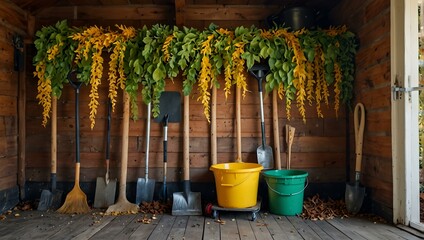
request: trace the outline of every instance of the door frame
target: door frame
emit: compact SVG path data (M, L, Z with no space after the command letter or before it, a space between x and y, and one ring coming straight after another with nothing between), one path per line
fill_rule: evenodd
M414 159L419 159L418 108L419 100L417 91L412 91L400 92L401 96L399 99L394 98L399 94L392 90L392 150L393 172L393 222L413 227L424 231L424 225L420 223L419 182L419 170ZM418 86L418 0L391 0L391 86L396 86L406 88Z

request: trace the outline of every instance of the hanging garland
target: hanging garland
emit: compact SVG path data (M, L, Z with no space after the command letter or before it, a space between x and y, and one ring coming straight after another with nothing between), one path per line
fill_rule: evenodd
M138 117L137 96L140 92L144 103L152 103L152 112L154 117L159 116L159 101L161 93L165 90L166 79L174 79L181 71L183 78L183 95L189 95L196 83L199 94L197 100L203 104L205 119L210 120L210 93L212 85L220 87L216 77L223 71L225 98L229 95L233 86L243 89L243 97L247 92L246 72L257 62L267 62L271 70L266 79L265 88L267 93L277 88L280 99L286 99L287 118L291 117L292 101L296 101L296 107L306 122L306 111L305 104L316 104L317 117L324 117L321 108L322 102L328 106L332 88L334 99L334 109L337 116L341 103L348 104L352 98L354 74L354 59L356 51L355 36L344 26L315 31L302 30L291 32L284 28L265 30L254 27L237 27L233 31L221 28L213 24L203 31L185 27L180 28L163 25L155 25L150 28L144 27L137 30L131 27L116 26L118 30L94 26L86 28L68 28L66 21L62 21L53 26L44 27L37 32L35 44L38 52L33 60L35 67L34 76L38 77L38 93L37 98L43 107L43 126L48 122L52 95L59 97L70 71L77 71L78 80L91 86L89 107L90 111L91 128L94 127L99 98L98 89L102 79L104 62L103 57L104 52L110 52L108 79L109 88L108 97L115 107L118 88L124 89L130 94L133 119Z

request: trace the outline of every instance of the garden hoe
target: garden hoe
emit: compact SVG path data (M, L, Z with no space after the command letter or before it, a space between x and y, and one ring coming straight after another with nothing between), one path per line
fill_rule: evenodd
M172 122L176 123L181 121L181 96L179 92L166 91L161 94L160 99L160 104L159 106L160 110L160 114L155 118L155 122L162 122L163 124L164 139L163 140L163 183L159 193L159 199L164 202L168 201L170 197L170 193L176 192L167 186L167 155L168 123Z
M260 101L260 109L261 125L262 145L257 148L257 159L258 163L264 167L264 170L271 169L274 167L274 164L272 148L268 145L266 145L265 129L264 116L263 104L262 85L262 81L266 75L269 70L269 66L264 64L255 64L249 71L258 81L258 85Z
M108 108L107 119L107 130L106 153L106 172L105 177L97 177L96 184L96 189L93 207L96 208L106 208L115 203L115 199L117 179L110 180L109 176L110 158L110 150L111 132L110 127L111 129L111 105L112 105L110 101L108 101L107 108Z
M122 213L129 214L129 213L133 214L137 213L139 208L138 205L131 203L127 200L126 193L127 170L128 162L128 149L129 143L128 139L129 131L129 121L130 115L129 117L130 102L129 95L124 89L124 98L123 96L124 104L123 114L122 133L121 158L121 171L119 185L119 194L117 202L113 205L109 206L105 214L111 214Z
M365 193L365 188L362 186L360 186L361 164L362 160L362 156L363 136L365 121L365 111L363 103L359 103L355 106L354 113L354 124L356 149L355 150L356 154L355 169L355 183L346 183L345 201L347 210L352 214L356 214L361 208Z
M138 205L143 202L151 202L153 201L153 197L155 186L155 181L154 179L150 179L148 178L149 172L149 156L150 134L151 112L151 102L149 102L147 106L147 116L146 120L147 124L146 131L146 140L145 163L145 178L138 178L137 180L136 195L136 204Z
M172 215L202 215L201 196L199 192L191 192L191 188L189 168L190 163L189 154L189 96L184 96L184 122L183 147L184 171L183 188L183 192L177 192L173 193L173 198Z
M59 208L61 203L62 194L61 190L56 189L57 181L56 172L57 174L57 97L52 96L52 107L51 130L51 172L50 177L51 191L47 189L43 190L41 194L40 199L37 210L41 211L45 211L49 209L53 209L55 210Z
M87 213L90 211L90 207L88 206L86 194L82 191L79 184L80 176L80 139L79 134L80 130L79 121L79 92L82 82L69 80L70 84L72 85L75 90L75 128L76 150L75 178L74 187L68 194L63 205L57 210L59 213L78 214Z

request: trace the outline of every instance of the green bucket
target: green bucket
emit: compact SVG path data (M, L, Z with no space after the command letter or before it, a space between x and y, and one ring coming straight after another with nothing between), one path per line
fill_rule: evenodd
M308 173L304 171L296 170L270 170L263 172L263 174L268 187L268 191L269 203L270 212L274 214L286 216L291 216L296 215L302 213L303 205L304 191L308 185L305 184Z

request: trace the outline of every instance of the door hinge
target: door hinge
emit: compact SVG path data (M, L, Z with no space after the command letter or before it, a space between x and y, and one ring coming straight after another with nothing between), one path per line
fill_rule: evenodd
M393 100L401 100L404 93L408 93L408 97L410 102L411 100L411 92L416 91L424 90L424 86L412 87L404 87L400 86L397 76L394 85L393 87L392 85L393 96ZM410 78L408 75L408 85L410 85Z

